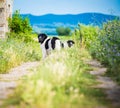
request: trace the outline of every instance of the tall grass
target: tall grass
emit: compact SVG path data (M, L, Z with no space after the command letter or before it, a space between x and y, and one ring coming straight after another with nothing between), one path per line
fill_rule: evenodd
M19 39L13 38L7 38L9 39L1 40L0 41L0 73L5 73L9 71L10 69L18 65L19 65L24 62L30 61L39 60L41 59L41 55L39 54L41 54L40 50L39 45L38 43L33 41L27 42L27 43Z
M111 21L109 21L105 23L100 27L96 27L88 25L88 26L83 25L79 24L78 25L78 29L75 30L74 34L76 38L80 40L80 42L81 46L87 48L90 53L91 53L92 57L98 60L108 68L107 73L107 75L111 77L120 84L120 34L120 20L116 20L118 19Z
M72 47L74 48L61 50L60 52L54 52L48 57L44 60L40 61L39 66L34 69L30 70L33 74L31 76L27 76L21 83L19 87L17 88L15 93L7 102L8 105L11 104L21 108L85 108L91 108L99 106L103 106L106 105L105 98L105 97L102 92L101 93L99 89L94 89L90 86L96 84L94 77L89 74L88 72L90 69L90 67L84 63L85 58L86 59L90 59L91 58L88 52L85 50L78 47Z

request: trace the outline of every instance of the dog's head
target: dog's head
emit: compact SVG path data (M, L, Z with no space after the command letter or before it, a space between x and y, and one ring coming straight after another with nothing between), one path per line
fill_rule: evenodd
M42 33L38 35L38 42L42 44L45 40L47 37L47 35L43 33Z
M69 40L67 41L68 47L72 47L75 43L73 40Z

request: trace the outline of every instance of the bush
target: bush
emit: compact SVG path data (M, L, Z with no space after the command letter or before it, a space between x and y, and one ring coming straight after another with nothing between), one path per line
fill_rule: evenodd
M27 43L27 42L31 42L35 40L34 39L36 36L36 34L23 33L19 33L17 34L13 32L9 33L7 33L8 38L20 40Z
M119 68L120 64L120 34L119 36L120 30L120 21L118 20L113 20L115 21L110 21L104 24L99 37L100 43L100 47L102 52L100 54L101 59L103 63L106 63L109 67L109 71L110 73L108 74L113 74L111 75L116 77L114 77L115 79L120 81L120 66Z
M98 27L90 26L92 25L87 26L80 24L78 24L78 28L74 30L76 31L74 33L78 40L80 40L81 47L82 46L83 46L87 48L90 48L91 46L97 38L98 37L98 33L99 29Z
M32 26L31 28L29 20L26 16L26 18L22 18L19 11L15 11L12 18L9 18L8 20L10 31L18 34L19 33L31 33L32 31Z
M109 21L106 23L104 23L102 28L100 29L97 27L81 25L82 24L78 24L78 28L75 30L74 34L77 38L81 44L83 46L87 48L94 58L98 59L102 63L108 67L108 75L112 76L114 79L120 83L120 34L119 36L120 30L120 20L112 20L114 21Z
M31 36L32 30L32 26L31 28L29 20L26 16L26 18L22 18L22 16L21 16L19 11L15 11L11 20L11 18L8 19L8 24L10 29L10 33L9 33L6 35L10 38L16 38L26 42L32 41L33 40L32 37L33 33Z
M108 75L112 76L116 81L120 82L120 34L119 36L120 30L120 20L115 20L113 21L109 21L106 23L104 23L102 28L99 33L99 35L94 43L91 47L91 50L90 50L93 56L103 63L105 65L108 67Z
M56 30L57 34L60 36L66 35L70 35L71 31L72 30L68 27L58 27Z

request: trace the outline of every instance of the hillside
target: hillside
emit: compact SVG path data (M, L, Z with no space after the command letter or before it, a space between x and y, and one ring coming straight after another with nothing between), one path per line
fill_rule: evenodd
M35 16L30 14L22 14L23 17L27 17L25 16L29 17L30 21L32 25L36 24L45 23L51 24L52 23L61 23L59 22L66 24L68 23L73 24L77 24L79 22L85 24L92 24L90 23L94 24L98 24L97 25L107 21L110 20L112 20L116 18L116 16L109 15L97 13L85 13L81 14L78 14L74 15L70 14L62 15L48 14L39 16Z
M28 17L30 20L31 25L33 26L34 30L38 32L42 31L43 32L47 32L49 35L49 31L53 33L54 35L56 27L61 26L68 26L72 29L76 27L78 23L82 23L86 25L90 24L94 25L98 25L99 26L104 22L109 21L107 20L112 20L117 18L117 16L108 15L99 13L83 13L81 14L75 14L77 15L69 14L61 15L49 14L38 16L33 15L29 14L22 14L23 19L24 17Z

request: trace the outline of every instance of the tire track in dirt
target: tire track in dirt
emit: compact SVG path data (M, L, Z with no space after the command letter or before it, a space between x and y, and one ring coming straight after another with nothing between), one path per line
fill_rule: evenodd
M17 86L17 81L21 80L25 77L22 76L28 75L28 72L30 75L29 69L33 69L31 68L38 66L39 62L26 62L28 63L23 63L23 64L10 70L7 74L0 74L0 106L1 106L4 100L7 99L8 95L12 94L13 92L14 94L14 90Z
M104 76L107 70L108 69L104 67L100 64L101 63L95 60L90 60L92 61L88 61L87 64L89 64L93 69L94 70L90 71L90 74L94 75L95 77L96 75L96 78L99 83L99 84L93 87L98 88L99 88L103 89L107 97L107 99L111 100L112 106L114 108L120 108L120 86L118 85L117 84L117 83L113 81L110 77Z

